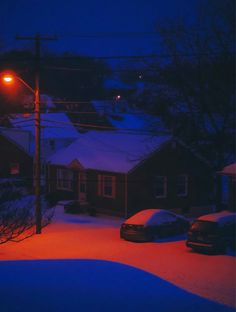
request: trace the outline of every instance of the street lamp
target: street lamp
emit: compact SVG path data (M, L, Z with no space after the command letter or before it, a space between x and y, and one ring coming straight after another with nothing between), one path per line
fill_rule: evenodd
M27 83L21 78L13 73L6 73L2 75L2 79L5 84L9 85L13 84L15 79L19 81L29 90L33 93L35 101L35 105L34 109L35 115L35 172L34 176L35 198L35 207L36 229L36 234L41 234L42 222L41 199L40 200L41 190L41 156L40 158L41 150L41 146L40 141L41 137L40 124L40 98L39 83L39 79L36 75L35 84L35 90Z

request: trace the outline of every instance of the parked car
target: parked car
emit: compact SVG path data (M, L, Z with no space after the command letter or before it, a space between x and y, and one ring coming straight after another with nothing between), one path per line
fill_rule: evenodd
M195 220L192 224L188 232L187 237L186 245L194 250L198 251L215 252L220 253L224 253L228 247L235 248L236 221L236 213L227 211L220 212L202 216Z
M161 238L165 237L180 234L188 231L189 225L189 221L185 218L170 211L162 209L147 209L141 211L127 219L121 226L120 231L120 237L126 240L140 242L145 242L154 240L156 238Z

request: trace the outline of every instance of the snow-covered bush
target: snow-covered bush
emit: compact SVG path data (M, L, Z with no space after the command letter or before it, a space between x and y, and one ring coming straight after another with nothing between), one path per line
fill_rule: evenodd
M1 204L7 201L14 200L21 197L22 196L27 194L28 192L27 184L23 179L7 178L2 178L4 179L0 179L0 204Z

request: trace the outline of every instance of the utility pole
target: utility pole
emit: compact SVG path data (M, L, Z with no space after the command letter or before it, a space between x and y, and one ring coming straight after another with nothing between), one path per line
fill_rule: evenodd
M36 229L36 234L41 234L42 225L42 221L41 196L41 134L40 101L40 69L41 47L41 41L56 40L56 37L43 37L38 34L34 35L36 36L31 37L17 36L16 39L19 40L30 40L35 42L35 90L34 88L35 104L34 110L35 116L35 146L34 177L35 201L35 207Z

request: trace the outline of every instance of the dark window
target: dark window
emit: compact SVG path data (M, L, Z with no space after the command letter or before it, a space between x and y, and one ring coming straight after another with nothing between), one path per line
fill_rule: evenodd
M178 175L177 178L177 186L176 184L177 190L177 195L180 196L187 196L188 192L188 176L184 174L180 175Z
M103 193L105 196L112 196L112 177L108 176L105 176L104 178L104 182Z
M98 175L98 194L99 196L115 198L115 176Z
M167 177L165 176L156 176L155 179L155 196L158 197L166 197L167 193Z
M68 190L73 190L73 172L71 170L67 169L58 168L57 171L57 189Z
M79 174L79 182L80 192L82 193L86 193L86 179L87 181L86 173L82 172Z

